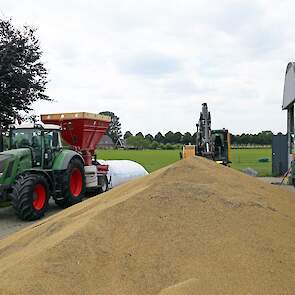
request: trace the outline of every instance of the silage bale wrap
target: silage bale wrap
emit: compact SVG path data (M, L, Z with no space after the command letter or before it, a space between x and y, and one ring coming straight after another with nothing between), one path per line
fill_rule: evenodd
M134 161L128 160L98 160L99 163L104 165L108 165L109 169L107 175L109 182L109 188L112 188L131 180L148 175L149 174L143 166L138 163Z

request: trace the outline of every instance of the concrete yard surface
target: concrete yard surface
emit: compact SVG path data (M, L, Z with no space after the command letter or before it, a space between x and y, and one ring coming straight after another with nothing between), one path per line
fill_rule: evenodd
M282 177L258 177L258 179L264 181L264 182L272 184L280 188L285 189L292 192L295 192L295 187L292 185L287 184L287 182L286 178L282 184L281 183L283 179ZM295 198L295 195L294 196Z
M0 239L2 239L7 236L21 229L29 226L39 221L23 221L18 218L15 214L14 210L11 206L7 206L9 207L0 208ZM50 200L49 205L48 211L46 212L46 216L50 216L60 211L61 209L57 206L55 204L53 200Z

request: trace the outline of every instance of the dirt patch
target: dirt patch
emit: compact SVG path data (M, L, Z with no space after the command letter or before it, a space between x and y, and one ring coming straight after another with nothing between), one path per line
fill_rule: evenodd
M93 198L72 207L0 241L0 294L112 294L116 295L175 294L295 294L295 198L294 194L205 159L197 158L189 160L183 160L143 178L118 187L98 198Z

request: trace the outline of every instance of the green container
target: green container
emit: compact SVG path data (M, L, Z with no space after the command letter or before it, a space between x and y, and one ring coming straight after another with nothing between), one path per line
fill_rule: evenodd
M260 158L259 157L258 162L262 163L266 163L269 162L269 158L263 157L264 158Z

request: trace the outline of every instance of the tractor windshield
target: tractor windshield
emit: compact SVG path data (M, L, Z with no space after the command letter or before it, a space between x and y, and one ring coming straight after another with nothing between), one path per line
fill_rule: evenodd
M36 149L41 149L41 131L36 129L14 129L16 130L12 130L11 137L11 149L25 148L30 147Z

